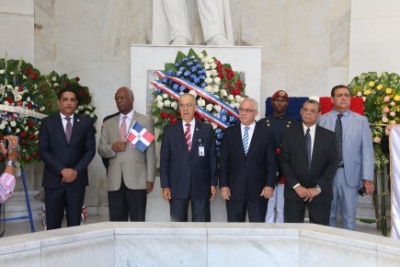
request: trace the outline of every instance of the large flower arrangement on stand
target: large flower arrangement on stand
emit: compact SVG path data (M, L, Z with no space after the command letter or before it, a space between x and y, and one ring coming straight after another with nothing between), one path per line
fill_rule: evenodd
M386 191L384 170L388 160L385 154L382 153L380 146L381 139L384 134L384 128L390 124L396 124L400 122L400 76L395 73L391 73L383 72L380 76L375 72L367 72L356 77L350 82L350 87L353 94L360 97L364 100L365 114L371 125L374 146L375 166L375 184L377 184L379 172L380 192L375 189L374 196L374 200L376 216L376 220L371 220L371 222L377 222L377 225L381 230L384 235L387 235L386 204ZM381 210L379 213L379 194L381 198L380 204ZM369 222L367 219L363 222Z
M5 135L19 135L20 157L19 162L22 166L39 161L38 150L38 133L41 119L47 115L57 110L56 99L55 93L47 83L45 77L36 69L30 64L22 60L14 60L4 58L0 60L0 108L1 112L0 123L0 139L3 139ZM2 163L5 159L0 156L0 160Z
M178 105L178 100L181 95L185 93L190 93L196 98L197 110L195 115L197 119L211 123L215 131L217 148L219 148L223 134L222 130L237 122L238 120L238 110L240 103L245 96L245 86L241 73L233 71L229 64L224 64L214 57L208 56L205 50L198 54L194 50L190 49L187 55L182 52L178 52L174 63L166 63L163 71L156 71L159 78L151 83L155 88L153 95L154 101L152 108L153 114L156 118L155 127L160 129L160 133L157 140L160 141L162 137L163 129L168 123L176 123L180 116Z

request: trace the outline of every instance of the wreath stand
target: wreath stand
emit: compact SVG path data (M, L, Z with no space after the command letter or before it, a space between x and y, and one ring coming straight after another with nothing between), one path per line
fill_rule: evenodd
M0 234L0 237L4 234L5 230L5 222L7 221L24 220L29 219L30 224L31 232L35 232L34 222L33 219L31 207L29 197L28 190L25 173L23 169L21 169L21 176L23 184L25 196L26 204L28 212L28 214L24 216L15 217L9 218L5 218L5 213L4 204L2 205L3 207L3 218L0 218L0 223L3 223L4 228Z

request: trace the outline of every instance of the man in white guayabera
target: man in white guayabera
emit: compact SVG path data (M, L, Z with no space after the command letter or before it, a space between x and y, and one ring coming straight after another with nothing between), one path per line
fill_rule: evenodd
M153 44L189 45L193 43L192 35L190 30L189 21L189 14L186 2L188 0L153 0ZM233 46L233 38L231 18L229 0L197 0L197 3L204 39L207 45L222 46ZM167 27L166 32L159 27Z

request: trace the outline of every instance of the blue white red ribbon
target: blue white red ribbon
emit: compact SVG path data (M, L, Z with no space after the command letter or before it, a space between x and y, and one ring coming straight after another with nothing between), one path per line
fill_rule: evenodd
M222 121L214 115L203 108L198 106L197 107L196 113L197 112L202 116L208 120L209 122L214 123L220 128L225 129L230 126L229 125ZM168 87L164 84L158 81L152 81L151 84L157 88L161 90L177 101L179 100L180 96L180 95L170 88Z

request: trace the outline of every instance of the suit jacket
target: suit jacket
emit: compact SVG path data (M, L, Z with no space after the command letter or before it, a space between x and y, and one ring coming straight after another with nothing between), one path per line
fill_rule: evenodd
M164 130L161 147L160 166L161 188L170 188L172 197L180 199L186 199L189 197L196 199L209 199L211 192L209 187L218 185L217 170L217 162L214 133L212 126L203 122L196 120L192 141L191 151L189 152L187 146L183 128L182 121L172 124L167 125ZM204 146L204 156L199 156L199 147Z
M93 126L93 122L89 117L77 114L74 114L74 120L70 142L68 145L61 117L59 112L42 120L39 135L39 153L41 160L45 163L43 174L42 186L46 188L57 188L64 185L61 181L61 170L65 168L73 168L78 174L78 178L72 183L67 185L74 186L81 186L83 187L88 185L88 174L87 167L92 160L95 154L96 145L95 140L95 131Z
M374 159L372 137L371 130L367 118L351 111L350 111L346 126L344 129L343 138L343 150L342 148L343 156L344 168L347 184L351 187L360 187L363 179L373 181ZM335 130L335 119L332 111L321 116L319 120L318 124L323 127L333 131Z
M220 179L220 187L230 187L231 201L241 201L245 200L252 201L258 201L261 193L265 186L275 188L277 165L275 150L275 144L272 133L268 132L264 125L256 124L249 146L247 157L245 154L242 141L242 136L240 124L236 124L226 129L222 140L220 155L220 169L219 173Z
M112 148L112 144L120 139L119 116L115 116L104 122L101 133L98 149L99 155L104 158L109 158L109 164L107 176L108 178L108 191L116 191L120 189L121 185L121 177L123 177L124 183L129 189L138 190L146 189L147 185L147 182L154 182L155 180L156 163L155 154L155 142L151 143L144 153L135 148L132 144L127 141L125 151L113 153ZM139 113L135 111L134 113L128 129L132 128L134 121L138 122L149 131L154 134L154 120L150 117Z
M281 156L283 172L286 178L286 183L284 195L285 198L293 200L304 201L297 194L292 187L298 183L307 188L319 186L323 192L312 200L314 202L331 201L333 197L332 186L332 182L337 170L338 161L337 144L335 133L317 125L316 127L310 169L309 165L303 127L302 123L292 128L291 131L286 131L283 137L282 144L282 156Z

